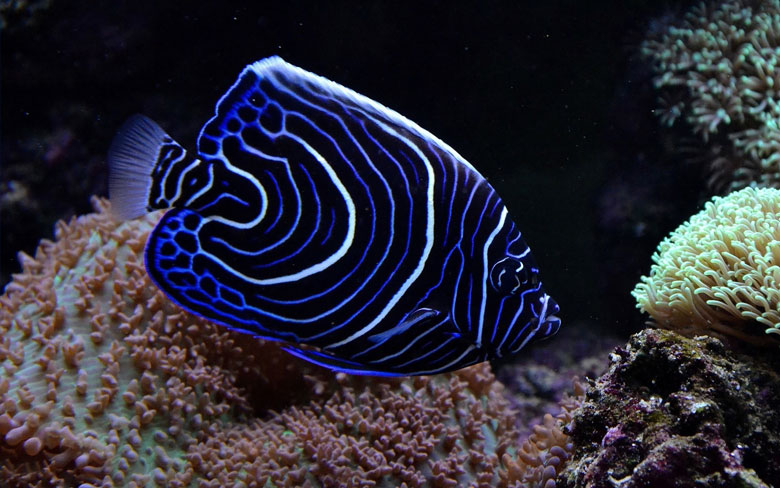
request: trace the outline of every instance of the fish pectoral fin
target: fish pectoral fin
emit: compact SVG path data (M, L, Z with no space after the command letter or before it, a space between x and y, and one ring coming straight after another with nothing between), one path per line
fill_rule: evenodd
M410 328L430 321L442 316L442 312L429 308L422 307L416 309L410 313L397 325L388 330L369 336L368 339L375 343L383 342L389 338L403 333Z
M408 373L403 373L372 369L372 367L361 363L337 357L333 355L319 351L309 350L305 350L290 346L285 346L282 349L294 356L309 362L337 372L342 372L355 375L380 376L387 377L408 376Z

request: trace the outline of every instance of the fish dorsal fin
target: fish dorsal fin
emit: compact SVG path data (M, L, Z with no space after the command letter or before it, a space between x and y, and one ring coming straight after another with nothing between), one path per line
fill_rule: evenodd
M244 106L256 106L261 103L253 99L254 87L264 84L296 96L304 95L334 100L353 111L353 115L362 118L372 118L383 121L394 130L410 134L414 137L429 142L451 156L454 160L476 172L475 168L446 143L408 118L372 99L338 83L287 62L279 56L271 56L250 64L244 69L235 83L218 102L215 116L203 127L198 139L198 149L201 154L210 155L210 148L216 147L209 139L220 139L230 134L225 129L225 122L238 113L239 109Z
M125 122L116 135L108 152L109 174L109 193L113 216L119 219L131 219L145 214L148 210L148 204L153 172L162 145L173 143L169 135L152 120L142 115L134 115Z

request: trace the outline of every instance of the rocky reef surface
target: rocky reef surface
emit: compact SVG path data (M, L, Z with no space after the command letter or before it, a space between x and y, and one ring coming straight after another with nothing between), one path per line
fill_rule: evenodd
M780 361L774 349L758 350L754 348L740 352L731 351L718 339L705 336L686 338L672 331L648 329L633 336L625 348L617 348L612 355L610 369L588 388L585 402L574 414L569 429L575 448L573 459L559 478L559 487L623 488L646 487L771 487L780 482L780 437L780 418L776 409L780 402Z

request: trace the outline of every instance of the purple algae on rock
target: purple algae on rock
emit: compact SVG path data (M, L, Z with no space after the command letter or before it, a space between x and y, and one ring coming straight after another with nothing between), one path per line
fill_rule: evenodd
M671 331L648 329L633 336L625 348L617 348L612 355L610 369L589 388L584 404L575 413L570 429L575 449L573 458L558 480L561 487L677 487L775 487L780 481L780 464L776 463L780 449L780 422L776 410L780 400L780 378L775 351L752 351L747 355L727 350L718 339L707 337L685 338Z

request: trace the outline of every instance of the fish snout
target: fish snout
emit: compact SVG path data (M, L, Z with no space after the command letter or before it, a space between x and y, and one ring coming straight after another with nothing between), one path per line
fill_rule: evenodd
M540 338L545 338L556 334L561 324L561 319L555 315L560 311L560 308L556 301L552 299L549 295L545 294L543 298L544 305L539 318L539 324L538 333Z

